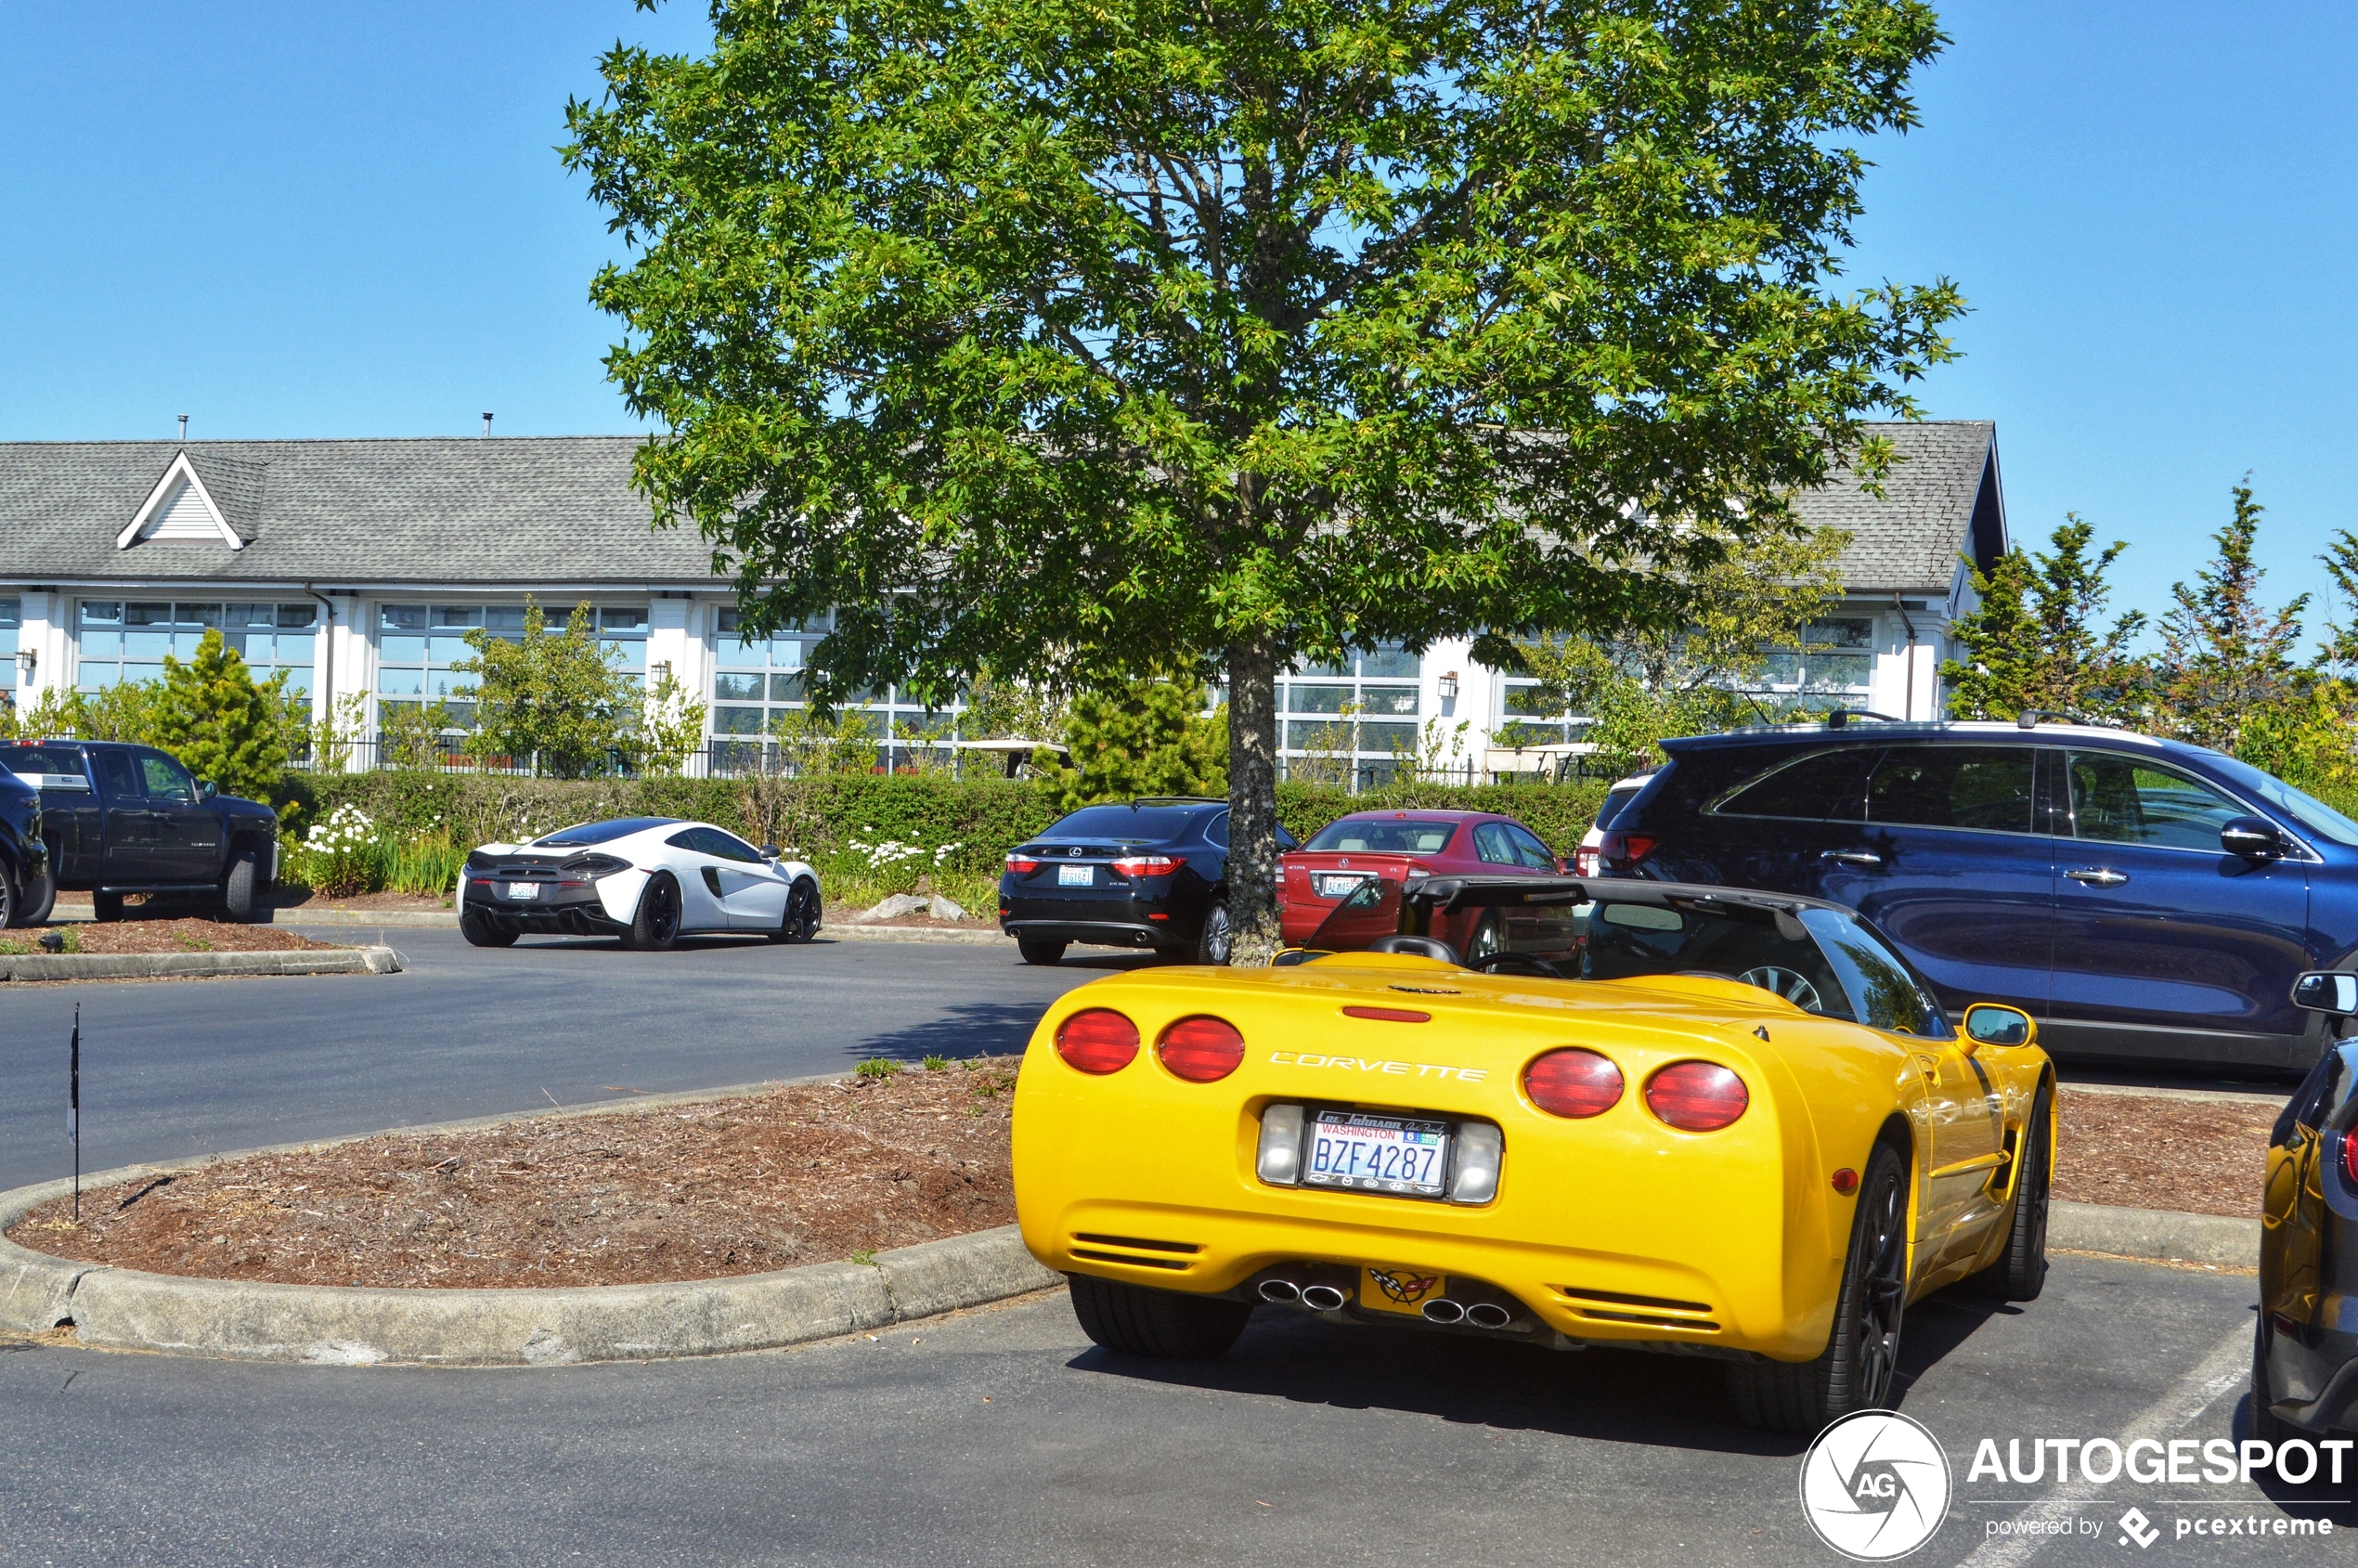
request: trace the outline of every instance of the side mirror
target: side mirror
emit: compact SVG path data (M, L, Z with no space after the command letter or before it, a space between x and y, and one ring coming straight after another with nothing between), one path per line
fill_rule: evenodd
M2220 837L2222 850L2248 861L2266 861L2281 857L2287 848L2284 836L2274 824L2261 818L2251 816L2240 816L2230 819L2222 825Z
M758 852L765 861L774 861L780 857L783 852L781 847L773 844L767 844L760 847Z
M211 799L218 794L218 786L214 781L206 779L197 781L197 795L200 799Z
M2020 1047L2035 1044L2037 1036L2035 1020L2019 1008L1995 1004L1976 1004L1967 1007L1963 1025L1963 1035L1976 1046Z
M2358 973L2322 971L2303 973L2297 978L2292 989L2292 1002L2301 1009L2339 1015L2358 1014Z

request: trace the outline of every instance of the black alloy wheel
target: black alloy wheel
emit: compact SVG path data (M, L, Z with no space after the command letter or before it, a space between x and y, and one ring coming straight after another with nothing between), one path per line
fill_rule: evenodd
M804 943L812 940L821 925L821 900L816 887L807 879L797 879L791 888L779 928L768 934L771 941L785 943Z
M681 915L680 895L677 883L668 873L658 873L645 885L630 927L621 939L625 947L636 951L667 951L674 945L680 934Z
M1859 1192L1848 1254L1827 1349L1813 1361L1795 1364L1761 1358L1730 1366L1730 1391L1738 1419L1751 1427L1811 1437L1837 1418L1863 1409L1887 1407L1894 1390L1908 1289L1909 1174L1907 1163L1892 1146L1876 1146Z
M1233 952L1234 933L1224 888L1214 889L1213 901L1206 914L1198 944L1197 961L1205 965L1224 966L1230 963Z
M514 946L520 933L512 927L503 927L486 915L473 911L461 914L460 924L462 935L470 945L487 948L505 948Z

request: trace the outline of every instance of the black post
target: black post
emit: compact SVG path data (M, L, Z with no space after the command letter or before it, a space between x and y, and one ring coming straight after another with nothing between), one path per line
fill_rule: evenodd
M78 1225L79 1218L79 1004L76 1004L70 1049L70 1083L69 1134L73 1146L72 1220Z

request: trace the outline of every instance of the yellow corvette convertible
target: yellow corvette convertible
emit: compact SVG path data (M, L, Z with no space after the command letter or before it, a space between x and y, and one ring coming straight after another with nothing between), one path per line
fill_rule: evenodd
M1902 960L1850 911L1802 898L1672 884L1498 876L1378 884L1336 920L1395 927L1362 952L1289 952L1272 969L1160 968L1111 977L1071 991L1048 1009L1030 1042L1015 1097L1014 1158L1019 1224L1032 1254L1069 1276L1079 1323L1097 1344L1136 1355L1207 1358L1226 1352L1258 1306L1570 1348L1612 1345L1724 1359L1736 1414L1750 1424L1809 1434L1838 1415L1888 1401L1907 1303L1960 1279L2019 1302L2040 1293L2054 1148L2054 1072L2024 1013L1976 1005L1955 1031ZM1510 913L1524 942L1470 965L1428 934L1435 916L1485 907Z

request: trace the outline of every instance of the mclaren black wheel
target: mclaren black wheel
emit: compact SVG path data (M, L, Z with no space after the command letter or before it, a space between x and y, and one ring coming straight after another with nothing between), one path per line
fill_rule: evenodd
M633 951L667 951L678 941L681 920L681 902L679 886L668 873L658 873L651 877L643 889L630 926L622 938L623 946Z
M487 917L473 911L462 914L460 924L462 935L470 945L487 948L504 948L513 946L520 933L512 928L503 928Z
M1762 1359L1730 1366L1730 1391L1738 1419L1750 1427L1810 1437L1842 1415L1888 1406L1894 1386L1908 1287L1909 1174L1906 1161L1891 1145L1879 1145L1871 1157L1858 1197L1848 1254L1828 1346L1815 1361L1794 1364Z
M821 899L816 886L807 879L797 879L791 888L780 927L768 934L771 941L785 943L804 943L812 940L821 926Z
M1153 1289L1082 1275L1069 1276L1074 1312L1084 1333L1095 1343L1121 1354L1163 1359L1203 1360L1224 1355L1241 1334L1252 1314L1250 1304Z

